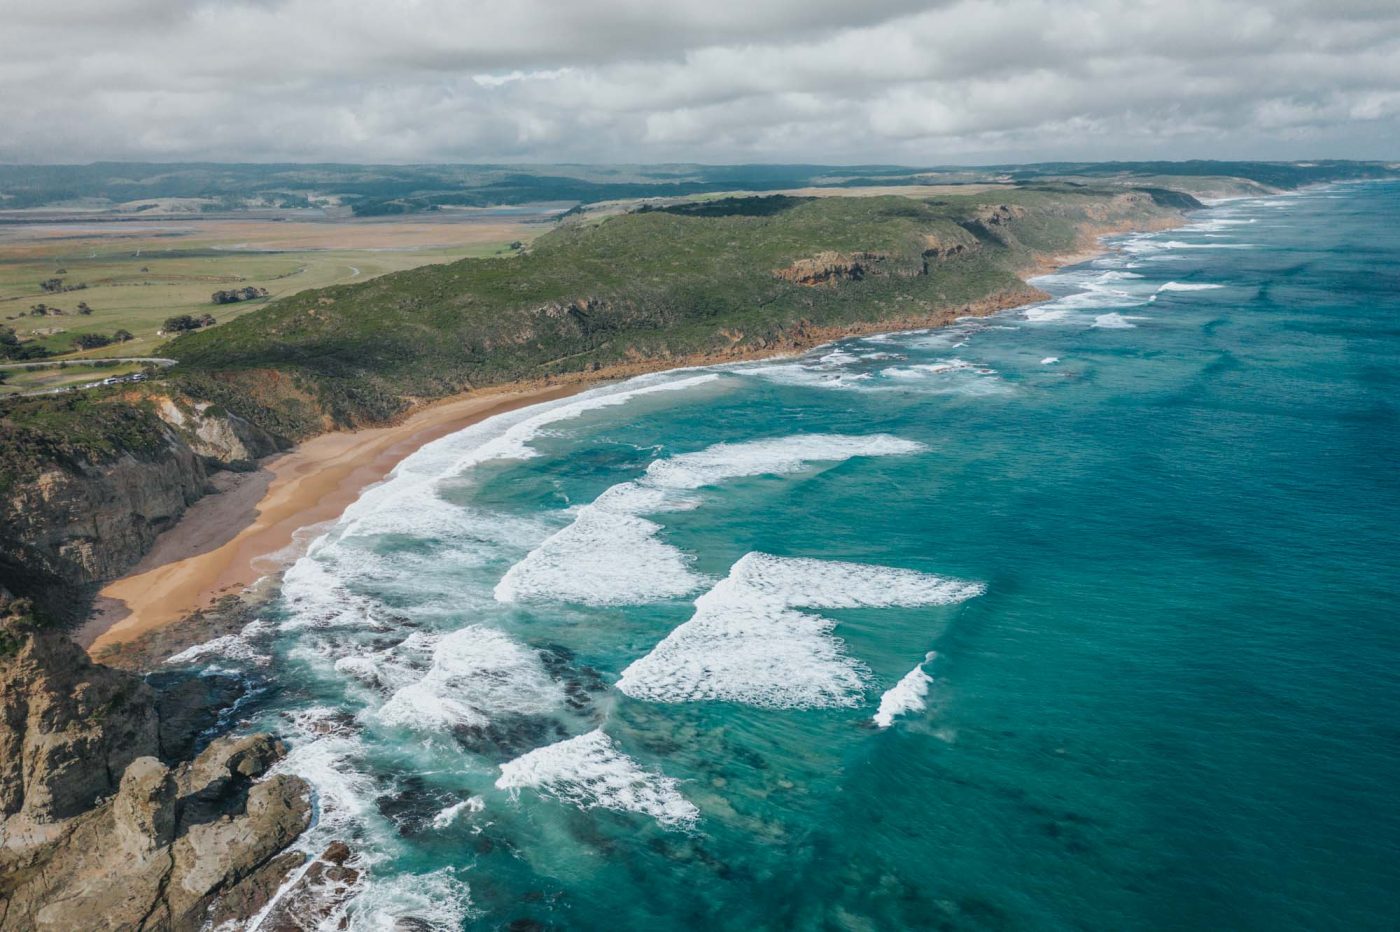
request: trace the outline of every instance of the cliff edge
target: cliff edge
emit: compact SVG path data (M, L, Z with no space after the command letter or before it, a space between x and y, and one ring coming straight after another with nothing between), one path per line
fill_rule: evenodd
M297 777L267 774L285 750L269 735L219 738L192 759L184 758L213 717L192 713L189 693L161 694L136 675L95 664L64 634L39 627L27 613L25 603L0 590L0 930L66 930L85 929L188 930L201 928L216 908L220 922L253 916L302 858L299 854L278 855L311 823L309 787Z

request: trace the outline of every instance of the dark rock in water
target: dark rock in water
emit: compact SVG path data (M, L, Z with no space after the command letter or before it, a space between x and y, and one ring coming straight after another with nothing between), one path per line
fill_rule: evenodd
M544 924L536 920L527 918L519 918L511 921L506 927L509 932L545 932L548 927Z
M599 672L590 666L577 666L575 652L562 645L550 643L537 647L537 652L547 672L557 681L562 683L571 705L589 702L587 694L606 692L608 685Z
M537 651L542 662L547 671L557 677L562 676L567 669L571 666L576 656L573 650L563 645L555 643L547 643L537 647Z
M207 734L219 721L221 713L230 708L245 694L246 688L243 679L233 674L200 675L191 671L162 672L147 676L147 682L158 690L157 708L160 720L159 732L161 749L168 759L185 759L194 755L201 736Z
M484 726L458 726L453 729L453 735L464 749L484 756L496 758L499 763L510 760L538 747L568 737L568 732L560 723L548 718L532 716L501 714Z
M438 928L428 921L413 917L400 917L395 922L392 932L439 932Z
M339 866L343 866L346 860L350 857L351 853L349 846L340 841L335 841L330 844L322 855L322 859L332 864Z
M398 779L396 792L380 795L375 799L377 810L395 825L400 835L408 837L418 834L432 827L433 820L443 809L462 801L460 796L449 791L429 786L421 776L409 775Z
M360 727L353 714L344 710L335 710L325 714L300 720L295 713L283 712L282 717L290 722L299 724L308 732L315 735L349 736L358 732Z

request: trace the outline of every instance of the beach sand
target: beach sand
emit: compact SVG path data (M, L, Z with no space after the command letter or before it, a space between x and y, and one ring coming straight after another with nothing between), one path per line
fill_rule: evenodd
M241 591L263 576L286 567L310 542L315 528L337 518L366 487L383 479L401 460L425 444L494 415L581 391L589 384L576 382L532 388L475 393L427 406L395 425L319 435L300 444L292 451L267 460L257 472L216 476L220 494L206 496L192 506L175 526L163 534L133 571L107 585L99 594L94 615L75 634L75 639L94 653L180 619L225 594Z
M806 329L788 346L639 361L590 372L567 373L550 383L508 385L429 404L396 425L320 435L269 461L257 473L218 477L222 493L204 497L188 509L174 527L163 533L135 569L100 590L91 616L72 636L95 657L211 606L220 597L239 593L263 577L282 571L304 552L319 528L338 518L366 487L385 478L395 465L424 444L494 415L583 391L601 383L661 370L779 357L850 336L945 325L964 315L982 316L1049 296L1028 287L958 308L944 308L906 318L842 327Z
M192 505L131 572L101 589L92 614L73 636L95 656L208 607L220 597L244 590L259 579L282 570L303 553L319 528L336 519L368 486L385 478L397 463L428 442L495 415L583 391L602 382L667 369L782 356L856 335L943 326L963 316L983 316L1050 297L1027 285L959 308L943 308L905 318L841 327L807 329L793 336L792 345L691 357L644 360L591 373L568 373L549 384L509 385L440 401L422 408L397 425L320 435L269 461L256 473L216 477L222 489ZM1082 252L1052 259L1026 272L1041 273L1104 253L1101 231L1079 243Z

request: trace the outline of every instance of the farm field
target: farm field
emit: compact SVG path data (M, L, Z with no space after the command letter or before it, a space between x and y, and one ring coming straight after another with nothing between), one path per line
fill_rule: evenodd
M180 219L14 223L0 224L0 325L15 329L17 336L73 358L150 355L165 339L156 333L170 316L211 314L219 325L271 302L306 289L364 281L386 273L466 258L509 255L512 243L528 243L551 226L552 211L543 209L502 215L494 212L451 211L429 220L392 218L285 221L246 219ZM131 332L133 340L71 353L73 339L85 334L111 335L119 329ZM227 304L214 304L212 292L245 288L266 289L267 297ZM31 312L40 303L50 310L41 316ZM80 301L92 310L88 315L78 311ZM41 283L60 280L47 292Z

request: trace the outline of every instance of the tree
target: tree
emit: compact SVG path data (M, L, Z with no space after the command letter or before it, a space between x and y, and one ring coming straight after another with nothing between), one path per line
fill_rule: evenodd
M84 316L91 315L93 312L89 305L85 302L79 302L76 309L79 314Z
M100 334L81 334L72 339L72 344L76 350L84 350L98 348L109 345L113 342L113 338Z
M200 327L200 323L190 315L186 314L168 318L164 323L162 328L165 332L172 333L177 333L196 330Z
M134 335L129 331L125 329L119 329L113 333L113 341L123 343L128 342L134 339Z

